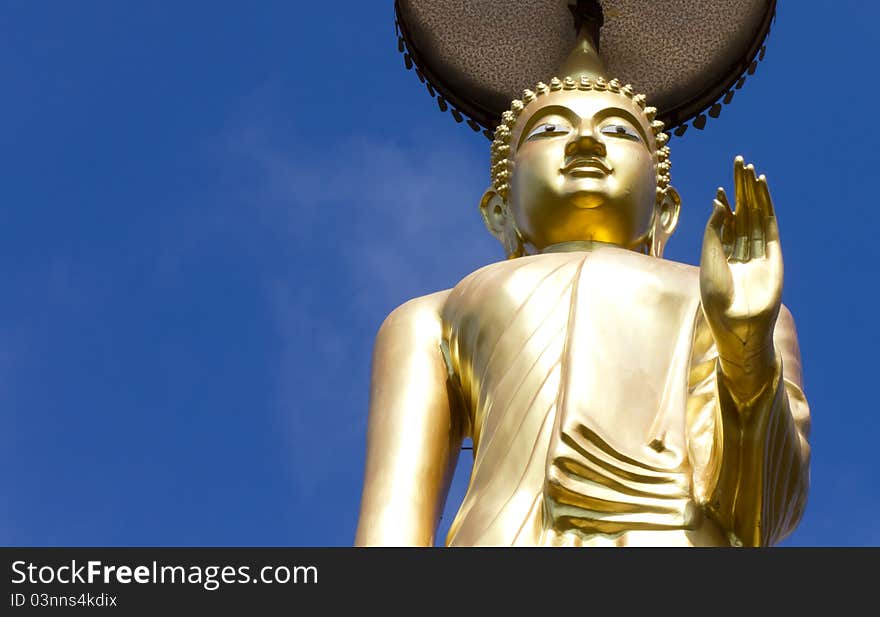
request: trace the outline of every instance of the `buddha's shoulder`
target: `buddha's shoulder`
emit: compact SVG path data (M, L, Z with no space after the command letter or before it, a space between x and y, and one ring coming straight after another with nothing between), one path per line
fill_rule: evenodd
M412 299L402 304L392 311L384 320L379 330L379 335L391 331L408 330L414 332L429 332L439 327L441 311L449 295L452 290L448 289Z
M558 267L561 262L572 261L572 253L566 256L556 255L537 255L489 264L473 272L460 281L455 287L412 299L400 305L387 316L380 328L380 332L407 330L429 330L436 324L441 323L450 306L461 308L463 298L474 298L472 291L477 288L486 289L510 279L513 274L519 272L539 279L539 274Z
M692 292L698 283L699 268L691 265L648 256L622 249L602 248L589 253L579 252L540 254L492 263L478 269L461 280L455 287L409 300L390 313L383 323L382 329L408 329L425 331L440 326L446 314L457 313L475 303L482 304L488 298L502 295L516 301L520 296L529 294L540 285L551 285L554 278L562 286L573 279L584 265L588 264L588 273L597 277L607 277L611 284L618 276L635 274L663 287L674 287Z

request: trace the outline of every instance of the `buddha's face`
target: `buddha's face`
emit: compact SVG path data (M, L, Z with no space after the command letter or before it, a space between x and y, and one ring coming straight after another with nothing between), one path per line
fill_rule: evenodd
M573 90L552 92L538 97L523 110L511 132L511 157L513 165L509 194L510 211L526 243L538 251L557 243L586 240L610 243L629 248L643 244L652 224L656 199L656 177L653 134L649 122L640 108L628 98L611 92Z

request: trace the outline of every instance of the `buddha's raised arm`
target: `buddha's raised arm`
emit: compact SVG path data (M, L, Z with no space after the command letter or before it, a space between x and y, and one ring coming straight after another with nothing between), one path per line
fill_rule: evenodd
M704 320L700 319L696 330L688 412L691 422L689 449L695 466L696 497L719 524L735 537L730 539L748 546L764 546L777 543L794 530L804 511L809 485L809 447L810 411L803 390L799 350L794 322L790 312L783 305L776 323L774 338L778 367L758 396L747 402L739 401L732 395L720 370L717 350Z
M448 292L441 292L409 301L391 313L380 328L374 347L365 476L356 545L431 546L462 441L462 425L447 389L447 372L440 346L442 329L440 311Z
M702 384L692 389L691 400L697 403L689 412L704 417L692 423L698 430L712 429L691 440L692 454L706 463L702 477L697 477L697 490L709 513L733 536L732 541L749 546L766 546L778 542L794 529L804 510L809 483L809 410L802 391L799 350L792 316L781 304L783 269L776 219L766 180L738 157L735 163L736 211L732 210L721 189L705 235L701 267L701 290L703 314L714 348L703 362L694 363L704 374ZM704 439L711 432L712 444Z

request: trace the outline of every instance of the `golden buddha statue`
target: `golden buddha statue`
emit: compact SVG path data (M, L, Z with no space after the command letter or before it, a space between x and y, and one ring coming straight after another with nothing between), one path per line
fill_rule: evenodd
M356 544L431 546L463 438L472 438L474 462L467 491L445 541L448 546L744 546L763 546L777 543L794 529L803 513L809 481L809 409L802 390L799 352L792 315L781 303L783 270L776 219L766 180L738 156L734 163L735 208L719 188L705 233L699 268L662 259L663 248L679 220L680 199L671 184L667 135L643 96L605 75L586 36L555 78L524 92L503 115L492 146L492 184L479 203L486 227L502 244L509 259L480 268L451 289L412 300L391 313L380 328L374 349L365 480Z

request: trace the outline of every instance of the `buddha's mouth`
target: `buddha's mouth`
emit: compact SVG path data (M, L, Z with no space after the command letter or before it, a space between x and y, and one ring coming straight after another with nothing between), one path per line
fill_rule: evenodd
M579 177L602 177L612 173L611 167L604 161L597 157L575 157L566 163L566 165L561 169L561 173Z

